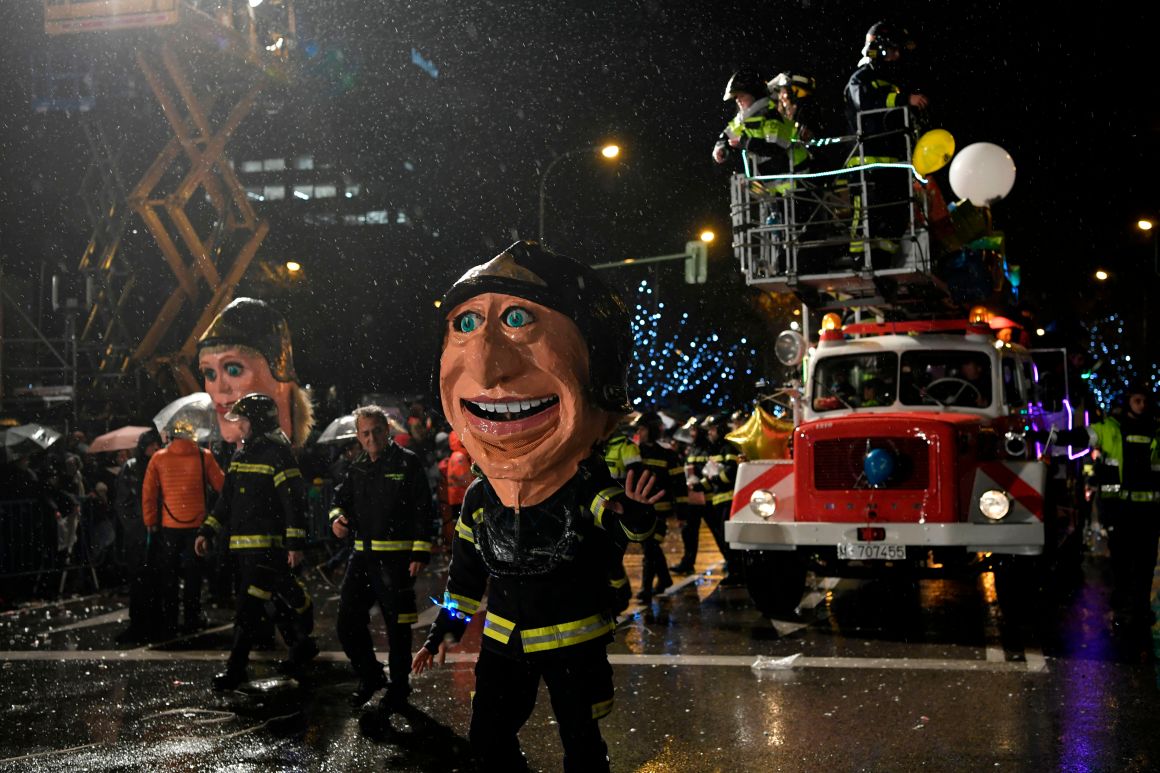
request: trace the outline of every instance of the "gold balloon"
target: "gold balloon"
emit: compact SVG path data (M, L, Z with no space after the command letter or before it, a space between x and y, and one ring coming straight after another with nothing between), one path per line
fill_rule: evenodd
M944 129L934 129L923 134L916 142L913 155L913 165L918 173L925 176L939 170L949 163L955 151L955 142L953 136Z
M759 406L755 406L754 410L745 424L726 436L727 440L734 444L747 460L767 459L789 459L788 442L794 427L792 421L776 418Z

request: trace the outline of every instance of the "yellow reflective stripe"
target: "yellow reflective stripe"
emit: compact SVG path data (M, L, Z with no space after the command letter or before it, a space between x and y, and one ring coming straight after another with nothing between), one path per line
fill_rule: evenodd
M305 539L307 530L299 528L293 528L287 527L285 534L286 539L302 538Z
M395 540L391 541L383 540L371 540L370 546L370 550L374 552L390 552L405 551L410 552L414 542L407 540ZM354 548L358 551L362 551L366 549L363 541L356 540Z
M651 537L658 542L663 543L667 535L659 532L654 532Z
M456 532L459 537L474 544L474 534L471 528L461 520L456 523Z
M732 501L733 497L733 491L721 493L714 495L711 499L711 504L715 505L727 502Z
M484 509L481 507L472 512L472 517L473 521L477 523L482 522L483 518Z
M609 586L613 588L621 588L627 585L628 581L627 577L622 577L618 579L609 579Z
M484 621L484 635L494 639L498 641L502 644L507 644L515 629L515 623L498 616L489 610Z
M637 542L642 542L654 533L656 526L655 521L648 531L641 533L636 533L631 531L622 523L620 524L623 532L630 541Z
M679 466L667 469L670 476L678 476L678 475L683 477L684 473L684 466Z
M592 705L592 719L600 719L610 714L615 700L611 699L593 704Z
M297 477L301 477L301 473L299 469L295 468L290 468L278 473L274 477L274 483L275 487L279 486L288 480Z
M397 623L402 624L412 624L418 621L418 613L400 613L397 617Z
M670 502L662 501L653 505L655 512L668 512L672 510L672 505Z
M430 552L432 548L432 543L430 542L416 540L412 544L412 550L418 552L424 552L422 551Z
M562 648L579 644L602 636L614 630L614 624L602 615L595 615L584 619L540 628L521 631L524 652L528 653Z
M603 515L608 503L617 496L623 493L623 489L619 487L610 487L599 492L592 501L589 507L595 518L597 526L603 528L602 519Z
M666 460L662 458L644 458L643 460L644 464L650 467L657 467L663 469L668 469Z
M1124 492L1125 496L1129 501L1138 502L1151 502L1160 499L1156 492L1148 491L1133 491L1131 492Z
M247 594L263 600L270 600L272 597L272 592L266 591L251 584L247 589Z
M469 615L473 615L478 611L481 604L481 600L472 599L472 598L455 594L445 590L444 597L444 607L450 607L461 611Z
M687 496L679 496L675 498L677 504L686 504L690 501Z
M204 524L208 526L215 531L220 530L221 526L220 522L216 518L211 515L205 519Z
M233 535L230 538L229 548L233 549L242 549L261 548L282 547L283 543L283 539L279 536L261 535Z
M230 462L229 472L236 472L274 475L275 471L274 467L270 465L245 463L241 462Z
M385 473L384 478L392 480L405 480L405 474L401 473Z
M898 94L896 93L892 93L887 96L886 102L886 107L895 107L896 105Z
M1126 435L1123 441L1131 443L1150 444L1152 441L1152 437L1141 435Z
M329 518L331 522L345 515L344 510L340 507L333 507L329 512Z

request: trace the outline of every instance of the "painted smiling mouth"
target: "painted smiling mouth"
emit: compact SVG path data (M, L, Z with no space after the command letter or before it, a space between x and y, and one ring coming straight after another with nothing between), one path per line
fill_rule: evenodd
M473 415L493 421L501 422L522 420L533 416L559 404L559 396L552 395L548 397L505 401L501 402L477 402L464 399L460 401L464 408Z

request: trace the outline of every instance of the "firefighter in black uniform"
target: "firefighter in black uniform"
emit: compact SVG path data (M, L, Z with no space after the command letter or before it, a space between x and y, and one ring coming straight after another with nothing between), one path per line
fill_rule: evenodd
M457 640L488 594L469 735L473 750L485 771L527 771L517 734L534 709L540 679L546 683L564 746L564 771L608 771L609 764L598 721L612 710L613 684L606 648L615 626L607 597L610 533L641 543L651 535L655 520L652 474L630 472L623 488L617 485L597 448L628 409L626 380L631 351L630 319L621 299L588 266L545 250L533 242L519 242L487 263L473 268L452 287L440 305L446 313L439 378L443 409L482 472L466 493L456 533L442 607L425 644L414 656L413 671L419 674L446 652L448 634Z
M687 492L684 469L675 452L662 446L658 442L663 435L663 422L656 412L646 412L639 415L634 424L637 433L636 440L644 466L652 471L657 480L663 481L665 496L654 505L657 517L657 524L653 536L642 544L643 556L641 590L637 597L646 603L651 601L652 595L662 593L673 583L662 546L667 532L666 518L675 514L681 517L687 504Z
M292 674L319 652L312 636L313 612L311 597L291 570L302 562L306 530L306 489L288 440L280 428L276 401L267 395L252 392L237 400L225 418L238 423L243 444L231 460L217 506L200 528L194 549L203 558L210 552L210 542L223 527L230 534L229 547L238 562L241 580L235 611L234 638L226 670L213 678L215 690L231 690L247 680L246 671L251 647L265 615L270 614L288 646L290 656L278 666L283 673Z
M926 96L913 90L903 82L904 53L914 49L914 44L905 30L880 20L869 29L859 65L848 81L844 94L847 119L851 133L861 133L864 158L852 157L849 164L910 163L907 138L916 136L916 111L925 111L930 103ZM862 221L868 216L870 231L875 246L890 254L899 250L896 241L906 231L909 221L911 174L909 169L885 167L865 170L867 184L871 191L869 202L862 201L860 195L854 196L854 215L851 252L858 255L864 252L864 243L858 239L862 232ZM908 126L904 110L866 113L887 108L908 108L911 118Z
M726 417L720 414L711 414L704 419L700 427L706 432L705 461L699 468L694 465L694 475L689 484L690 490L703 492L708 507L705 513L705 520L725 561L728 575L722 584L733 585L743 581L741 558L729 548L724 535L724 524L731 514L734 485L739 459L736 449L725 437L729 429Z
M391 440L388 414L378 406L364 406L355 411L357 438L363 449L335 491L330 517L333 533L342 540L353 530L354 547L342 585L336 632L360 682L351 697L351 705L362 706L379 688L388 687L383 707L400 707L410 693L411 627L417 620L414 582L422 567L429 562L433 533L433 513L430 490L418 456ZM381 663L377 660L368 628L370 607L377 602L386 622L389 653L390 684L385 680Z

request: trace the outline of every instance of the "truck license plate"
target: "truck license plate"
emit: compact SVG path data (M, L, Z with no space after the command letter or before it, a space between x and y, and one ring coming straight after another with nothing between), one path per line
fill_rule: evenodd
M904 545L877 543L838 543L837 548L837 558L848 560L903 560L906 556L906 549Z

